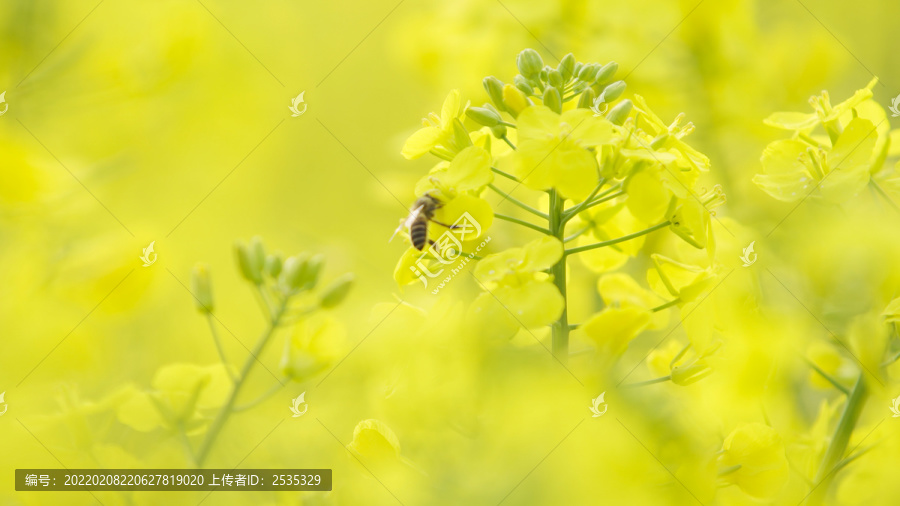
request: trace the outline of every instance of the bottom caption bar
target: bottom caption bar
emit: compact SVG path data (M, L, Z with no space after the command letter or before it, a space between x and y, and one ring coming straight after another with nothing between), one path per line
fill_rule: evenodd
M332 469L327 469L116 469L15 469L15 491L328 491L332 490Z

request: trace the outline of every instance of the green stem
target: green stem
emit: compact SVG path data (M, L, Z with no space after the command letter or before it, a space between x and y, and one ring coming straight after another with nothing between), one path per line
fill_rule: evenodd
M517 147L505 136L504 135L501 139L512 149L517 151Z
M605 183L605 179L601 178L600 180L588 197L576 206L568 210L564 211L563 216L563 221L566 222L581 211L591 200L595 198L599 191Z
M563 310L559 318L552 326L552 351L557 358L564 362L568 359L569 326L567 317L567 313L566 256L564 255L550 270L554 283L564 300ZM557 237L560 241L564 241L565 223L563 219L564 205L564 199L554 190L550 190L550 206L549 227L550 235Z
M580 209L574 208L571 210L576 211L567 215L566 220L569 220L579 213L596 206L625 194L624 190L609 195L610 191L617 189L614 188L602 194L594 200L589 202Z
M273 313L270 323L257 342L243 366L237 380L232 389L230 396L213 421L197 454L196 462L198 467L202 467L227 420L232 413L239 394L253 366L278 327L279 321L286 309L288 297L284 297L277 312Z
M613 245L633 239L648 234L665 227L669 226L670 222L666 221L641 231L614 239L593 244L569 249L565 250L564 257L573 254L594 249Z
M867 389L864 376L865 372L861 372L848 398L841 416L825 455L814 480L815 487L809 500L809 505L821 504L826 495L836 466L840 461L847 448L850 438L864 407L867 396Z
M226 356L213 320L212 314L207 311L207 318L211 333L219 356L232 381L236 380L234 373L231 368Z
M518 183L520 183L520 181L514 176L506 172L501 170L494 167L491 167L492 172L493 172L502 176Z
M586 226L581 228L578 232L576 232L569 236L564 239L564 243L567 243L573 240L582 235L586 232L592 228L590 226Z
M649 385L663 382L671 380L671 375L667 375L667 376L656 378L649 380L633 383L623 385L623 388L629 388Z
M244 411L253 407L263 402L282 389L285 386L282 384L276 384L268 391L262 395L258 398L246 404L239 406L235 406L231 412L239 412ZM288 339L287 342L291 342Z
M488 187L499 194L503 196L507 200L521 208L529 212L546 220L550 219L548 215L533 208L517 200L504 192L500 189L492 184L489 184Z
M850 391L846 387L841 384L835 379L829 375L810 360L806 359L809 366L822 377L825 379L840 391L846 395L850 395Z
M875 178L870 178L870 183L875 189L882 197L896 212L900 213L900 208L897 203L894 202L874 179Z
M518 224L545 234L549 234L549 230L545 228L539 226L517 218L505 215L495 213L495 218L507 221Z
M657 312L668 308L676 305L680 302L681 302L680 298L677 298L673 300L651 309L652 312Z

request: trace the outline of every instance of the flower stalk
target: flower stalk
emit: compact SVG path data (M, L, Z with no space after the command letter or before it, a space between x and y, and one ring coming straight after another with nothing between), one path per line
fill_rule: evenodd
M865 372L861 371L857 380L849 396L837 426L818 470L814 481L815 487L811 494L808 504L813 505L822 504L826 495L836 467L846 451L850 438L862 412L868 395L868 391L864 376Z
M267 327L253 348L250 355L246 360L233 386L230 394L225 404L220 410L209 429L204 440L199 449L196 456L196 463L198 467L202 467L229 417L235 412L235 405L240 392L259 357L274 334L287 308L288 297L284 297L277 310L272 311L272 317Z
M564 302L562 313L552 327L552 351L559 360L566 360L568 356L569 328L567 310L568 303L566 287L567 270L566 265L566 256L564 255L551 269L553 281L563 298ZM550 234L563 242L565 237L564 200L556 190L550 190L550 205L549 228Z

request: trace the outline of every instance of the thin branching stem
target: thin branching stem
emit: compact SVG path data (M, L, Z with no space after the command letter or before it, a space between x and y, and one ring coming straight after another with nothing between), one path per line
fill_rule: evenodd
M613 245L643 236L666 227L671 223L668 220L661 223L635 233L606 241L565 250L564 255L565 256L604 247Z
M845 406L825 454L816 474L814 481L816 487L812 492L808 504L813 505L821 504L828 492L829 486L838 464L847 448L851 436L868 398L868 390L865 379L865 372L861 371L855 384L847 399Z
M231 412L239 412L244 411L253 407L263 402L282 389L284 385L279 383L275 385L266 392L256 399L245 404L240 406L235 406Z
M227 420L233 412L238 396L258 358L274 334L287 307L288 297L284 297L278 309L274 312L268 326L258 340L250 354L245 361L239 375L225 404L220 410L209 428L197 454L196 461L198 467L202 467Z
M549 234L549 230L545 228L539 226L517 218L511 216L500 214L495 213L495 218L499 219L520 225L534 230L540 232L544 234Z
M236 379L235 375L230 366L229 362L226 357L223 347L214 323L212 313L207 311L207 318L211 333L220 359L228 373L233 383Z
M529 212L546 220L550 219L549 215L537 210L518 200L512 197L494 185L489 183L488 187L499 194L503 196L507 200L521 208Z
M623 385L623 388L630 388L644 386L663 382L671 380L671 375L667 375L667 376L656 378L649 380L633 383Z
M520 181L514 176L506 172L501 170L494 167L491 167L492 172L493 172L506 178L516 182L519 183Z
M680 298L677 298L673 300L665 303L659 306L655 307L650 310L653 312L657 312L668 308L676 305L681 302Z
M816 365L815 363L808 359L806 361L810 367L822 377L826 380L845 395L849 395L850 391L843 385Z
M870 183L877 192L883 199L887 203L897 212L900 213L900 206L895 202L890 197L877 182L876 182L874 178L870 178Z
M580 212L590 201L596 197L602 187L607 181L601 177L598 183L588 197L584 199L581 203L570 209L563 212L563 222L565 223Z

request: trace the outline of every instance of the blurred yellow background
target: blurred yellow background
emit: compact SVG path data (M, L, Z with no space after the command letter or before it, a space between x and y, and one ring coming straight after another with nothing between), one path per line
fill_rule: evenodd
M774 111L809 111L808 98L826 88L837 103L878 75L873 98L886 109L900 90L900 4L886 0L836 1L501 1L308 3L290 2L75 0L67 2L6 0L0 20L0 87L9 109L0 118L0 387L9 409L0 419L0 504L520 504L761 504L735 486L716 488L715 455L737 424L757 422L775 426L787 446L791 475L784 490L764 504L797 504L808 493L809 468L828 444L812 435L823 398L839 410L840 397L811 387L804 352L831 339L823 324L842 337L852 316L880 310L900 292L898 216L869 190L845 207L776 202L751 182L766 144L785 135L761 122ZM684 111L697 128L691 144L710 157L713 167L701 186L723 185L729 203L716 211L735 229L734 252L755 239L763 268L737 271L715 298L718 317L731 317L731 347L714 375L692 386L658 385L637 391L615 390L586 363L573 359L571 376L527 336L497 344L457 324L478 287L468 278L438 298L415 287L398 288L391 275L404 246L387 240L415 198L414 186L431 165L399 156L405 140L454 87L475 106L488 100L480 79L490 74L511 82L517 53L534 47L551 66L568 51L586 62L617 61L630 93L643 94L665 121ZM14 468L186 468L195 465L178 434L161 426L143 432L122 421L129 392L150 390L160 370L173 364L215 365L220 362L207 322L187 288L196 262L210 264L218 331L232 367L240 367L266 323L253 292L236 267L233 242L261 236L268 251L323 253L324 281L355 272L354 290L340 307L279 331L259 361L243 392L241 405L277 385L284 339L327 335L326 369L299 381L291 381L262 403L230 417L205 467L334 468L334 492L196 492L14 492ZM894 504L900 482L886 482L900 446L888 402L900 392L895 378L874 392L850 447L877 427L874 450L845 469L829 500L839 504ZM364 469L347 449L361 420L381 419L396 435L403 464L370 462ZM623 372L641 361L665 332L635 341L623 359ZM591 419L590 400L606 389L610 414ZM291 419L290 400L305 391L310 413ZM582 317L596 309L596 294L570 309ZM152 241L159 260L145 268L139 256ZM570 290L594 290L594 277L570 280ZM289 106L302 91L308 110L293 118ZM516 242L497 224L498 247ZM202 426L186 443L195 450L204 436Z

